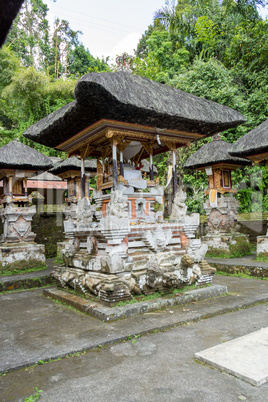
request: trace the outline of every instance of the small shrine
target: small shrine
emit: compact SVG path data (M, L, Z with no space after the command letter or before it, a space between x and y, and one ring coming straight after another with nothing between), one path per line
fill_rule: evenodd
M232 155L241 157L249 159L252 163L257 164L267 164L268 169L268 120L264 121L264 122L248 133L240 138L233 144L231 152ZM257 256L261 256L268 257L268 229L266 235L267 236L257 236Z
M65 200L69 206L72 203L77 203L78 199L86 197L87 199L89 196L89 177L94 177L96 174L97 163L95 159L85 160L83 164L84 170L81 175L82 160L75 156L71 157L57 163L55 166L50 169L50 173L59 176L63 180L67 180L67 189L68 193ZM81 177L84 182L81 186Z
M208 181L208 190L205 190L205 195L209 195L207 201L203 204L208 220L208 227L207 234L201 240L208 245L210 252L221 252L230 253L230 245L242 240L246 242L248 241L245 235L239 234L239 226L237 223L237 216L239 205L239 201L233 196L237 189L232 186L231 172L238 168L249 164L249 161L243 158L231 156L229 153L233 145L221 140L220 134L216 134L212 141L202 146L199 150L189 157L184 165L184 168L190 168L204 171L207 175Z
M1 266L7 269L17 269L23 262L23 268L30 268L36 265L45 264L45 256L44 245L34 243L35 234L31 230L32 219L37 207L28 205L31 200L28 194L27 179L38 171L46 169L51 166L51 162L49 158L34 149L27 146L17 140L15 140L0 148L0 180L3 180L3 194L0 201L3 207L0 211L0 215L3 225L3 231L0 242L0 262Z
M158 291L166 293L190 283L203 284L211 282L215 270L203 260L207 249L195 235L199 222L199 214L187 215L186 196L182 189L177 189L176 149L192 142L213 134L221 130L236 126L245 121L241 114L227 107L197 97L127 72L122 71L114 73L89 73L79 79L75 89L75 100L27 129L24 136L44 145L66 152L69 157L76 155L81 158L81 176L83 180L85 158L89 156L97 159L97 189L93 194L93 200L83 197L66 209L65 232L68 239L63 255L66 267L53 272L60 286L68 286L78 289L84 293L98 295L101 301L111 304L130 298L135 294L150 294ZM164 190L154 172L154 156L167 151L172 153L173 189L173 203L171 220L167 221L163 219L164 203ZM142 159L149 159L149 178L142 174ZM84 183L81 179L81 194L85 195Z

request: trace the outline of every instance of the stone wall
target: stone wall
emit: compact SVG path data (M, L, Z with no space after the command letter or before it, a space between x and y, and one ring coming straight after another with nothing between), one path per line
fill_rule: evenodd
M257 221L237 221L240 226L240 228L239 233L249 235L249 239L250 243L256 243L257 241L257 236L261 236L266 234L267 230L267 221L255 220ZM206 234L207 222L201 221L198 232L197 233L198 237L206 236L204 235Z
M51 258L56 257L57 253L57 242L60 242L64 240L63 224L62 221L63 218L61 213L55 213L51 214L46 213L42 214L35 214L33 218L32 227L33 232L37 234L35 239L36 243L45 245L45 252L46 258Z

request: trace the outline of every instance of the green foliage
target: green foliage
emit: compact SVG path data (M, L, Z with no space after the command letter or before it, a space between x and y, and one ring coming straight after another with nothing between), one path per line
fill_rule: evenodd
M268 172L266 166L258 165L254 166L248 166L243 169L237 169L232 175L232 180L233 184L237 187L238 191L236 197L240 203L239 213L248 212L257 212L268 211L268 195L267 191L268 185Z
M242 238L237 238L235 244L231 244L229 250L231 251L225 251L220 249L212 248L207 252L206 257L209 258L239 258L244 256L251 255L253 251L250 243Z
M35 393L34 394L30 396L25 398L24 401L25 402L34 402L38 400L39 400L40 396L41 396L40 393L44 391L40 390L36 387L35 389Z
M48 6L41 0L25 0L23 6L14 23L7 38L6 44L0 51L0 147L15 138L19 138L23 142L50 156L59 156L59 152L34 143L25 139L22 135L26 128L74 99L74 89L77 78L90 71L109 71L107 60L95 59L78 39L79 31L73 31L70 27L68 21L56 19L53 32L50 30L47 18Z
M19 269L21 268L17 266L14 268L11 267L11 270L6 267L7 266L4 267L0 266L0 275L6 276L19 274L33 272L44 270L48 269L46 265L36 265L32 267L28 268L26 267L25 266L25 264L20 264L20 265L25 268Z
M163 211L163 205L157 202L156 201L153 207L154 208L154 212Z
M247 123L236 128L227 130L222 133L223 138L232 143L268 118L268 21L261 18L258 13L257 6L264 6L268 1L243 0L238 2L213 0L202 0L198 2L190 0L167 1L165 6L156 12L154 24L148 28L138 46L137 57L134 61L134 73L178 88L189 93L223 104L241 112L247 118ZM240 212L267 210L268 205L267 182L265 171L257 181L258 167L243 169L234 174L233 184L239 188L237 196L240 201ZM204 201L203 189L207 187L207 177L201 173L186 172L182 167L187 158L204 144L204 141L199 141L188 149L183 148L177 155L178 173L178 182L183 177L184 186L188 195L187 203L189 212L202 212L202 205ZM161 185L165 183L169 160L169 154L155 156L154 161L159 171Z
M268 253L260 253L257 257L256 259L257 261L268 262Z

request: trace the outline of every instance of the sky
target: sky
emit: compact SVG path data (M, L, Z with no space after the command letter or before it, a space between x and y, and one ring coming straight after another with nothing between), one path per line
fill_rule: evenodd
M117 55L121 54L125 51L130 54L134 54L133 50L137 45L139 40L144 32L153 21L154 13L165 5L165 0L74 0L56 0L56 3L51 0L44 0L49 9L48 20L52 25L56 17L67 20L74 31L80 30L84 33L79 38L94 57L105 58L108 56L114 60Z

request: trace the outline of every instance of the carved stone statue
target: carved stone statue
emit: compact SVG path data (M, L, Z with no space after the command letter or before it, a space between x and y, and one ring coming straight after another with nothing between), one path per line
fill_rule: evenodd
M79 199L77 205L77 222L82 224L87 225L91 223L92 221L92 217L93 213L92 208L90 202L88 198L82 198L84 199Z
M111 196L109 206L109 213L107 213L111 216L114 216L118 218L124 218L128 217L128 213L124 210L127 206L127 196L122 193L124 192L120 190L116 190L111 192Z
M181 221L179 222L184 222L185 217L187 213L187 206L185 205L186 195L186 194L181 188L177 193L175 197L172 205L172 209L170 217L170 220Z

